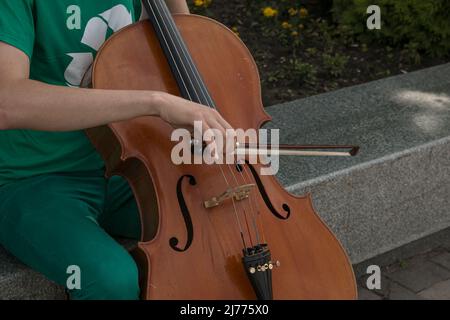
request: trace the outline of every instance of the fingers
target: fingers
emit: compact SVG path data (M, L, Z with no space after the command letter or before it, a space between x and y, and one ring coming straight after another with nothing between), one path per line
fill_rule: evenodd
M189 130L189 132L195 136L199 136L204 137L204 134L209 130L213 130L207 134L210 141L205 141L209 144L213 141L217 147L217 140L220 139L222 146L227 146L227 151L228 153L229 140L227 134L227 130L233 130L232 126L223 118L217 110L174 96L170 96L173 103L169 104L169 107L164 109L165 112L161 114L161 117L168 123L172 125L175 129L182 128ZM199 127L194 124L199 121L203 124ZM234 151L235 144L231 143L232 148ZM218 135L220 131L221 136Z
M233 130L233 129L229 123L215 110L207 110L207 111L203 119L204 121L210 129L216 129L220 131L224 138L225 137L226 137L227 132L225 131L229 130Z
M220 129L215 128L215 126L210 126L210 124L206 123L203 124L204 134L204 141L206 144L210 152L210 154L215 160L219 159L219 155L218 152L219 148L217 144L218 138L216 134L216 131Z
M232 130L233 129L231 125L221 116L219 112L215 111L216 115L217 118L216 118L219 123L226 129Z
M229 123L215 110L207 110L206 114L204 118L204 132L207 132L208 129L212 129L215 131L213 132L214 137L212 141L207 141L208 144L211 144L209 148L220 148L217 149L222 156L225 154L231 153L235 151L235 137L233 129ZM211 134L211 133L208 133L208 140ZM218 132L221 135L217 136ZM217 153L216 157L219 156Z

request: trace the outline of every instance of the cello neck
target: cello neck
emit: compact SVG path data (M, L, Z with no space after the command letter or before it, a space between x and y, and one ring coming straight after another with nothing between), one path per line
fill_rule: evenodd
M143 0L143 3L154 29L177 84L181 95L184 98L210 107L215 108L214 102L198 70L171 14L164 0Z

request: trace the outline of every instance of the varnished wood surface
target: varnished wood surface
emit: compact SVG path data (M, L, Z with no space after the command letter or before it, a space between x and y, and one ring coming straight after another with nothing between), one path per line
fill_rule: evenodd
M118 174L127 178L136 195L143 223L142 240L134 254L139 265L144 286L143 299L256 299L241 262L242 246L232 201L211 209L205 209L202 202L222 193L228 188L218 166L173 165L170 157L173 144L170 140L172 128L158 118L144 117L135 120L112 124L107 127L88 130L89 137L107 162L107 175ZM253 212L258 215L258 223L263 225L265 238L270 248L273 260L280 260L281 266L273 270L274 299L356 299L356 285L350 262L339 242L314 211L310 196L297 197L287 193L273 176L261 176L261 180L275 209L283 214L283 203L291 208L290 219L281 220L273 215L256 189L251 198L236 203L241 224L245 226L244 211L249 219ZM243 43L230 31L220 24L205 17L176 15L176 23L222 115L236 128L258 128L270 118L264 111L261 101L260 81L255 63ZM140 22L121 31L110 38L100 51L94 66L93 83L95 88L114 89L158 90L178 94L177 86L149 22ZM179 239L178 247L183 247L187 240L186 227L180 209L176 191L177 182L184 175L195 176L196 186L190 185L187 179L183 180L182 191L191 215L194 231L192 246L186 252L178 252L169 247L169 240L174 237ZM225 164L222 168L229 183L233 185L255 183L248 168L243 176ZM257 237L252 227L245 237L248 243Z

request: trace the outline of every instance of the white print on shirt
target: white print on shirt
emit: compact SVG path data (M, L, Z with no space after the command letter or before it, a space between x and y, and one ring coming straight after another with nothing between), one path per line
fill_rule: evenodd
M81 42L98 52L99 49L106 40L108 29L112 29L115 32L132 23L132 15L124 5L120 4L100 14L96 17L91 18L86 25ZM84 52L80 53L67 53L72 59L65 72L64 75L67 85L73 87L79 87L83 78L91 65L92 65L94 58L93 54L90 52ZM89 81L91 79L84 79Z

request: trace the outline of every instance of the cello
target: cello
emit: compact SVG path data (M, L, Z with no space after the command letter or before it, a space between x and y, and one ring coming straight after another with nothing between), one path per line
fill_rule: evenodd
M246 163L205 165L173 164L170 155L175 143L171 139L172 127L157 117L142 117L86 130L87 135L104 160L106 167L106 177L117 175L126 178L136 198L141 218L141 239L132 254L139 268L142 299L240 299L355 299L357 295L354 273L348 258L339 241L315 212L310 195L299 197L288 193L273 176L259 174L262 165ZM215 109L235 128L258 129L272 118L263 110L259 75L256 64L243 42L230 30L218 22L205 17L181 14L171 15L163 0L143 0L149 18L131 25L112 35L99 51L92 68L92 87L98 89L153 90L167 92ZM355 155L354 147L350 154Z

